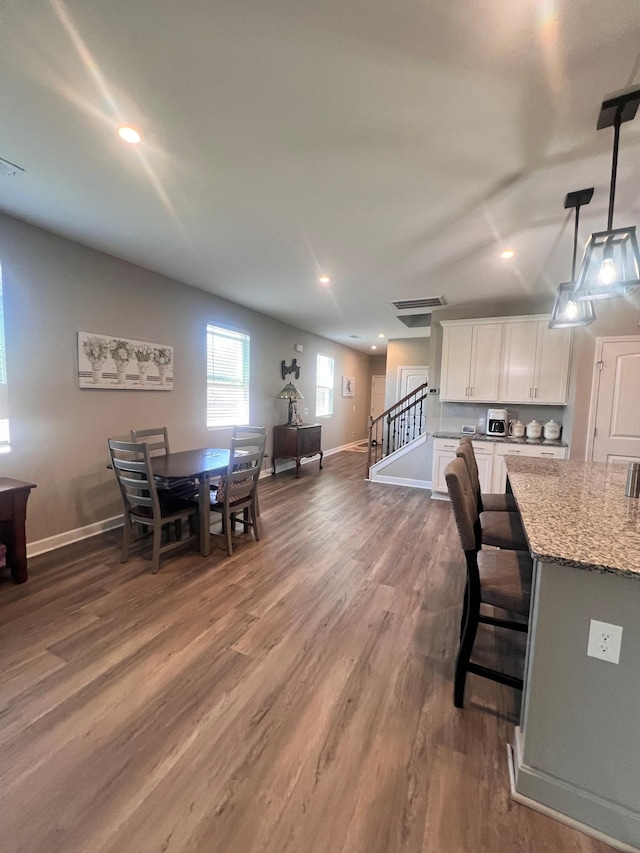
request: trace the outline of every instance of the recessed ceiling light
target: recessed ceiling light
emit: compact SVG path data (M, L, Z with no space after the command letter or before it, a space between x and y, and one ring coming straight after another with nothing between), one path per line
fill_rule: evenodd
M123 126L118 129L118 135L125 141L132 144L136 144L141 142L141 136L139 132L133 128L128 126Z
M385 336L385 334L384 333L380 333L378 337L380 338L384 338Z
M328 284L332 281L331 280L330 276L329 276L325 274L319 276L319 282L323 284Z
M377 349L377 345L372 345L371 348L372 350L376 350Z
M505 259L509 259L513 257L515 253L514 252L513 250L507 249L501 252L501 258Z

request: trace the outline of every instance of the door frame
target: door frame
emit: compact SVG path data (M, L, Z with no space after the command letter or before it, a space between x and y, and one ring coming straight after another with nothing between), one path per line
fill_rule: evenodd
M370 397L370 404L369 408L370 410L369 417L373 417L371 413L372 404L373 400L373 383L376 378L381 378L385 380L385 394L386 392L386 374L371 374ZM385 413L386 407L386 395L383 401L383 406L381 414Z
M615 343L636 342L640 343L640 335L627 335L625 336L609 336L597 337L595 350L589 411L587 430L587 441L585 451L585 461L592 461L593 457L594 435L596 420L601 372L599 365L602 360L602 355L603 345L607 343Z

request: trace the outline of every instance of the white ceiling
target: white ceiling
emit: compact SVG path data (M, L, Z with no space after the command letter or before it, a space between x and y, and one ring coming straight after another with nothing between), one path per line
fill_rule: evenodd
M81 242L239 302L313 332L368 351L381 331L391 338L419 335L397 321L390 299L443 295L449 305L549 293L570 276L571 228L563 203L566 192L594 185L594 201L582 211L581 240L605 226L613 131L594 129L602 98L639 82L640 6L637 0L482 0L129 0L4 0L0 15L0 156L24 167L26 173L0 180L0 204L5 211ZM623 125L615 224L640 222L640 120ZM115 131L123 122L140 128L144 142L136 148L120 141ZM511 263L498 257L505 245L517 252ZM329 288L317 283L320 270L334 276Z

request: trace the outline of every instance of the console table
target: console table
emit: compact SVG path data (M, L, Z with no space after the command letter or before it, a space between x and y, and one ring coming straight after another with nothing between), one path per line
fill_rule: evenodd
M15 583L23 583L28 580L26 549L26 538L25 527L27 502L31 489L36 488L35 484L25 482L9 478L0 478L0 539L7 547L7 563L10 568L12 577Z
M286 459L296 459L296 478L299 478L301 458L320 455L319 469L322 469L323 452L321 448L321 424L304 424L302 425L279 425L274 427L273 446L273 468L272 475L276 474L276 462L277 458Z

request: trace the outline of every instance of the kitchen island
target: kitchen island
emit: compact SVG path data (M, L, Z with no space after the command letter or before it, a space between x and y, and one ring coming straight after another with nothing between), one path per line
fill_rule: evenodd
M605 465L575 461L510 457L507 461L509 483L518 505L535 567L520 726L516 730L512 753L512 792L515 799L570 823L624 851L638 851L640 842L640 499L625 497L626 464ZM592 619L622 629L618 664L586 655Z

